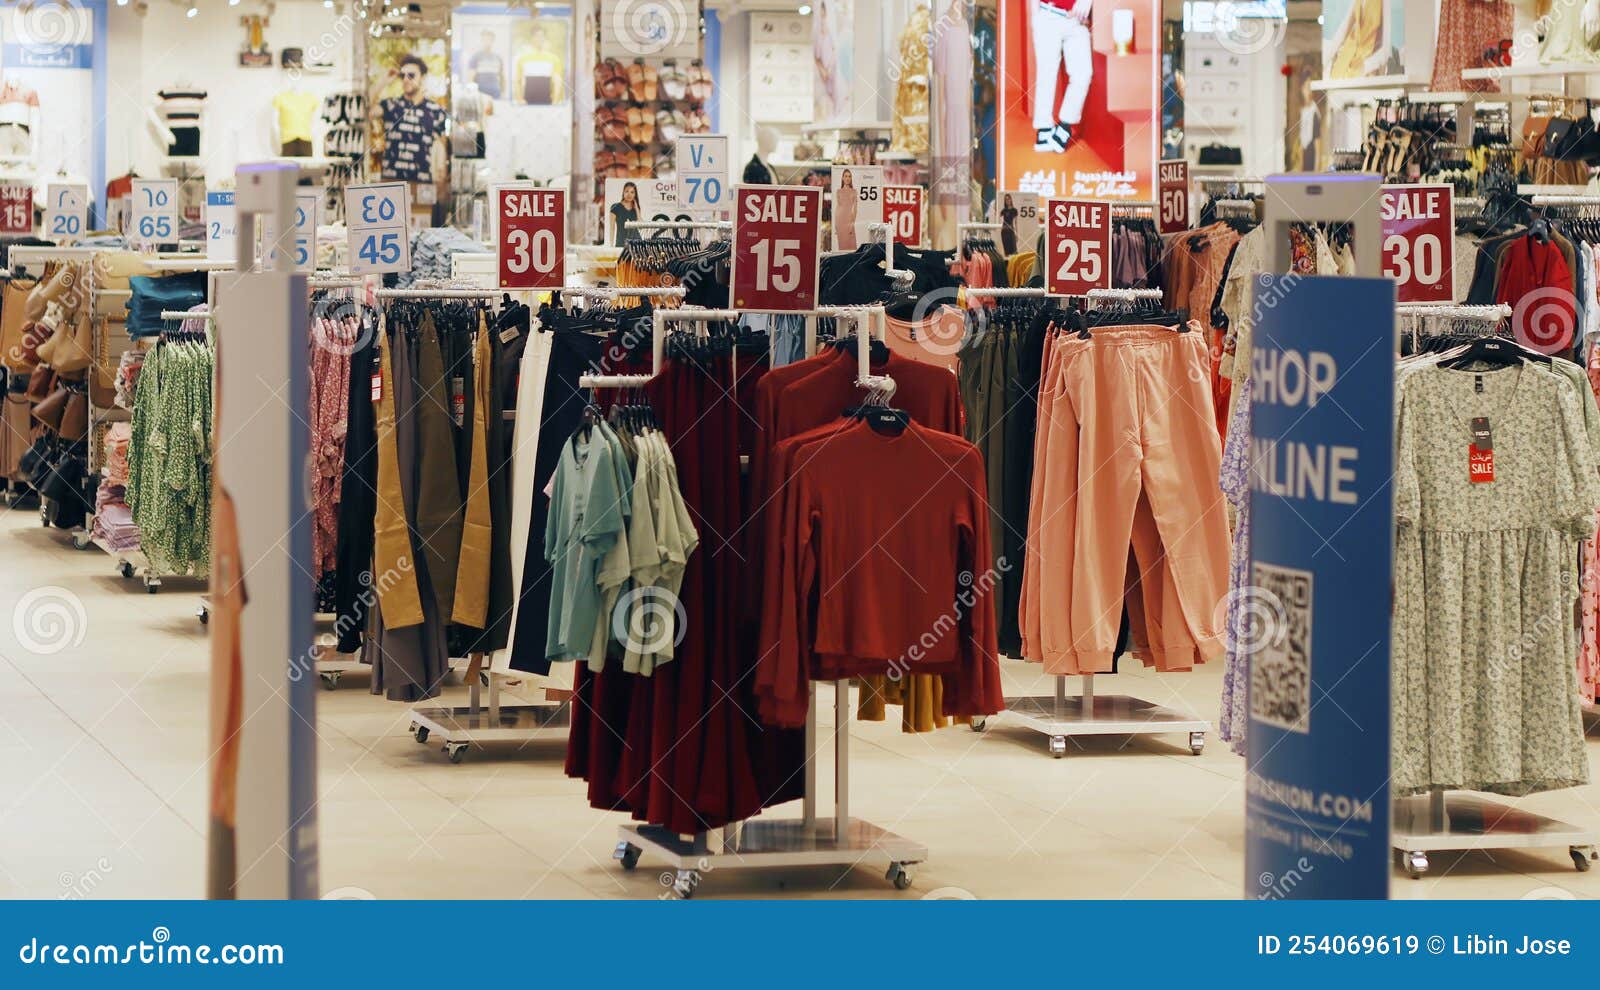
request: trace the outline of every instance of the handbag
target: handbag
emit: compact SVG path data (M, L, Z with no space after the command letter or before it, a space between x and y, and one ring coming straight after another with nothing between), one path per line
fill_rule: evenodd
M34 420L52 432L58 432L62 423L70 393L66 387L59 387L45 399L34 406L31 412Z
M35 487L35 479L42 477L42 471L46 468L55 442L47 436L41 435L36 437L28 449L19 459L16 477Z
M1238 147L1219 144L1210 144L1200 148L1198 154L1198 163L1202 165L1242 165L1242 150Z
M1574 152L1582 135L1582 126L1588 119L1575 119L1564 117L1556 117L1551 120L1546 132L1542 151L1543 157L1563 161L1576 160ZM1591 130L1593 122L1588 122Z
M27 359L27 352L24 348L28 324L25 311L26 297L36 283L31 280L15 279L2 283L0 290L0 362L13 369L19 369L37 362Z
M54 370L44 365L39 365L34 368L30 375L29 383L26 392L29 399L34 402L42 401L49 396L54 389L56 377Z
M89 428L89 400L86 393L70 388L69 393L57 432L61 439L70 442L76 442L82 440L87 436Z
M49 304L61 295L66 287L60 283L69 268L56 262L47 262L42 276L28 296L25 309L28 319L37 321L44 316Z
M1539 116L1531 115L1525 119L1522 132L1521 155L1524 160L1536 159L1543 156L1543 152L1546 134L1552 120L1550 116Z
M75 321L65 321L50 363L62 374L73 374L87 369L93 362L93 324L87 312L82 312Z
M116 392L113 373L102 366L94 366L88 377L88 396L93 407L99 409L111 409L115 407L116 399Z

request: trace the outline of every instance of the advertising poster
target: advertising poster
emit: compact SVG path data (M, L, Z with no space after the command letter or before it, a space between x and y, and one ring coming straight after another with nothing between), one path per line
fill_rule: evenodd
M1040 197L1038 193L1015 190L1000 191L988 222L1001 225L1000 240L1003 253L1010 256L1021 250L1032 250L1037 239L1040 225Z
M819 0L814 6L813 48L814 68L814 120L820 122L839 122L851 120L852 88L854 78L853 37L854 0Z
M385 181L404 181L412 186L412 202L425 208L434 203L448 201L450 148L447 140L451 93L448 51L446 39L380 38L369 43L368 105L369 109L370 174Z
M1403 0L1325 0L1322 9L1324 63L1328 79L1349 79L1396 74L1403 72L1404 25L1405 15Z
M1153 201L1160 150L1160 4L1153 0L1001 0L999 70L1000 100L1000 188L1033 192L1045 197Z
M692 220L687 212L678 208L676 182L669 180L618 178L606 178L605 185L602 243L620 247L627 240L645 239L667 232L668 228L643 231L628 231L625 224L634 221Z
M833 250L849 251L874 240L870 225L883 222L883 170L881 166L834 165L832 171L832 205Z

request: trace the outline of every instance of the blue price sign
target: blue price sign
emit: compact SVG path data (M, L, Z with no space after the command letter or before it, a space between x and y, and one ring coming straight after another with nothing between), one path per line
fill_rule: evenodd
M1240 616L1232 632L1249 663L1246 896L1267 899L1386 898L1390 873L1390 666L1393 527L1394 360L1389 332L1351 333L1352 327L1393 328L1396 284L1387 279L1261 275L1254 282L1256 322L1251 362L1250 554Z
M219 260L235 260L237 256L236 244L237 232L237 215L234 191L207 190L205 216L207 253L208 258Z
M179 228L178 179L134 179L132 186L132 214L130 224L130 235L136 243L147 245L177 242Z
M47 185L44 237L60 244L70 244L82 237L85 227L88 198L87 186L79 184L52 184Z
M732 191L729 185L728 140L727 135L695 135L678 137L675 160L678 172L678 207L696 219L721 218L732 206Z
M409 213L407 183L393 182L352 186L346 190L346 216L348 227L351 274L362 275L409 271L411 267L408 219Z
M294 231L293 260L296 271L309 273L315 270L316 236L323 193L319 189L297 193Z

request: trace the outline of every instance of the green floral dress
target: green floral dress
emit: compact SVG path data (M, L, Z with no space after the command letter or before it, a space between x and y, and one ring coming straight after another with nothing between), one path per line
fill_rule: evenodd
M1424 368L1402 378L1397 422L1395 612L1392 692L1394 788L1399 795L1440 787L1518 795L1586 783L1589 778L1576 673L1579 542L1591 533L1600 487L1578 392L1569 378L1535 363L1478 371ZM1475 417L1489 417L1493 449L1493 480L1472 481L1468 462Z
M195 342L163 342L150 352L141 371L136 390L130 446L127 501L141 535L141 548L158 574L208 574L210 554L210 529L213 353L209 345Z

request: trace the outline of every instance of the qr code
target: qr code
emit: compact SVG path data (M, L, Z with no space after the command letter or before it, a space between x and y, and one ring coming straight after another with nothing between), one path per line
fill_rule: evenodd
M1252 565L1252 587L1245 605L1243 638L1249 646L1249 706L1252 720L1299 733L1310 733L1312 664L1311 647L1313 573L1254 561Z

